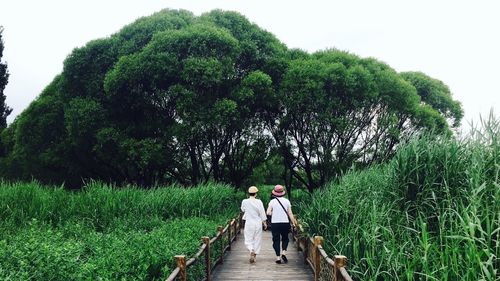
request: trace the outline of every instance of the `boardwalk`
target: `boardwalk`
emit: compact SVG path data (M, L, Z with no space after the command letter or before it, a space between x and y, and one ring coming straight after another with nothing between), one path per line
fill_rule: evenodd
M287 255L289 262L286 264L275 264L275 252L272 247L271 231L265 231L263 234L263 241L261 253L257 256L257 260L255 264L249 264L249 252L245 247L243 233L238 236L238 240L233 243L232 250L228 252L224 258L224 263L218 266L213 273L213 281L240 280L285 280L289 281L296 280L305 281L314 280L312 271L308 266L304 264L302 253L297 250L291 239Z

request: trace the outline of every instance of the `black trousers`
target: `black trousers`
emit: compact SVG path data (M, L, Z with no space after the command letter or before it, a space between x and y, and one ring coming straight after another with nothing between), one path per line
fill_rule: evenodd
M280 256L281 250L287 250L288 245L289 241L289 238L288 233L289 235L291 229L290 224L291 223L286 222L288 223L272 223L272 233L273 247L277 256ZM280 244L281 241L281 246Z

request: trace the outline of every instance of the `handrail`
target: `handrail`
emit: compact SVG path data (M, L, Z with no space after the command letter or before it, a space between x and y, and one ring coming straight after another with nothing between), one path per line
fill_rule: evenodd
M216 242L217 241L218 241L219 236L218 235L216 236L211 239L210 240L210 244L212 244Z
M166 280L167 281L174 281L177 276L180 272L180 268L178 267L177 266Z
M346 269L347 263L347 257L340 255L335 255L333 260L330 258L322 246L323 242L323 237L321 236L310 237L306 235L301 224L299 223L297 230L293 232L294 239L297 243L298 248L303 252L304 258L304 262L310 266L314 273L314 281L323 280L346 281L352 281L352 279L349 275Z
M218 232L217 235L210 239L207 237L202 237L203 243L197 253L187 261L185 256L181 255L175 256L177 266L171 273L165 281L174 281L178 278L182 281L186 281L189 267L195 264L199 259L202 254L205 254L205 258L203 262L205 269L205 280L210 281L211 279L211 273L216 266L220 263L223 263L223 257L226 252L231 249L231 243L236 240L236 236L241 230L241 226L242 214L240 213L237 217L230 219L223 229L222 225L217 227ZM210 256L211 251L210 249L212 244L214 244L220 240L220 249L221 251L220 256L211 261ZM228 245L224 245L224 235L227 235Z
M206 244L202 244L202 246L201 246L199 251L196 253L194 257L198 258L196 257L198 257L203 253L207 246Z
M177 266L165 281L172 281L177 280L186 281L189 267L190 267L200 260L200 256L204 253L205 257L203 263L205 267L205 277L203 280L211 281L211 271L220 263L223 263L223 257L226 251L231 250L231 243L236 240L238 234L241 230L242 213L238 216L230 220L224 227L219 226L217 235L210 239L209 237L202 237L203 243L197 253L186 262L186 256L175 256ZM294 239L297 243L298 248L303 252L305 263L311 267L314 273L314 280L353 281L346 270L347 262L347 257L340 255L335 255L333 260L329 257L323 247L323 238L320 236L310 237L303 232L303 227L299 224L298 228L293 234ZM211 245L216 243L220 241L219 249L221 250L220 256L211 260L210 256L211 250ZM227 233L227 245L224 245L224 237Z

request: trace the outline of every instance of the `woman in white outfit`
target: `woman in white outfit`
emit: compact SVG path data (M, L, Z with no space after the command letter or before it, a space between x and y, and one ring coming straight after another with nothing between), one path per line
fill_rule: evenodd
M243 218L245 222L244 230L245 244L247 248L250 252L250 263L254 263L256 260L256 255L260 252L262 241L262 227L267 228L266 220L267 219L263 204L261 200L256 198L256 194L258 191L257 187L251 186L248 190L249 195L249 199L244 199L241 204L241 211L244 212Z

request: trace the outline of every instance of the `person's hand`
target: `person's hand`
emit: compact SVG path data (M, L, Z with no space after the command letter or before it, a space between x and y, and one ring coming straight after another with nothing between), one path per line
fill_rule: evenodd
M267 230L268 227L266 222L263 222L263 229L266 230Z

